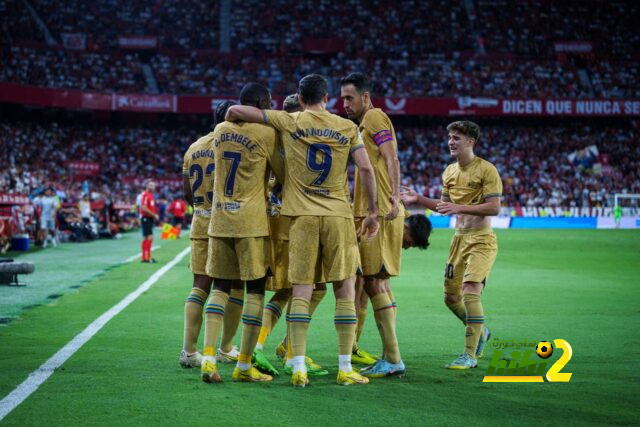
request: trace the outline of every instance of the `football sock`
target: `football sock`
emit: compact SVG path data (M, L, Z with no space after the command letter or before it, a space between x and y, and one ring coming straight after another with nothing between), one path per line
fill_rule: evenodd
M358 343L363 330L366 319L367 312L367 308L366 306L356 311L357 322L356 327L355 337L352 349L354 353L359 349Z
M201 329L203 308L208 296L207 292L201 289L194 287L189 294L184 306L184 323L183 346L183 350L190 354L194 354L197 350L196 343Z
M262 325L256 346L257 349L262 349L267 338L273 328L281 317L282 311L288 300L288 295L283 295L276 292L269 302L265 305L263 313Z
M292 360L292 369L293 373L302 371L301 372L305 373L307 372L305 360L305 356L301 355L303 356L294 356Z
M387 360L392 363L399 363L401 359L396 333L396 319L394 311L394 307L389 297L388 293L383 293L372 296L371 300L375 318L379 329L383 345L383 353Z
M291 333L290 324L288 320L291 311L291 297L290 297L287 304L286 323L286 332L285 337L283 341L285 345L287 350L286 363L288 365L293 365L293 352L291 344Z
M461 320L464 325L468 324L466 323L467 309L465 308L465 304L461 299L454 303L446 303L447 306L454 314L457 317Z
M304 356L306 351L306 341L308 329L311 318L309 313L310 301L299 297L293 297L291 301L291 313L286 316L290 331L289 339L294 358L297 356Z
M228 352L232 350L233 344L233 339L236 333L239 324L243 309L244 291L243 289L233 289L232 287L230 295L225 307L225 314L224 318L222 336L220 345L220 349L224 352Z
M150 241L146 239L143 239L142 244L142 260L149 260L150 256L150 252L148 249L148 244Z
M294 357L291 343L291 339L288 339L287 342L287 356L285 364L290 365L292 364L293 357ZM287 326L288 331L290 330L289 326ZM288 332L289 334L291 333L289 332Z
M352 351L357 322L354 300L350 299L336 299L336 303L334 321L335 326L338 336L338 341L339 355L350 355Z
M322 301L325 296L327 292L326 290L314 290L311 297L309 308L309 314L312 316L321 301Z
M397 306L396 302L395 297L391 289L390 288L387 292L387 296L388 295L390 300L393 307L393 312L395 314L393 315L397 317Z
M242 338L240 350L240 354L238 358L238 366L243 370L249 369L240 364L251 364L251 360L262 324L262 316L264 301L264 295L253 293L247 293L246 300L242 314L242 324L243 322Z
M222 291L216 289L211 292L211 295L209 301L205 309L205 325L204 348L203 355L208 356L215 356L215 347L220 329L222 324L225 312L225 307L228 301L229 295Z
M465 352L472 357L475 358L476 349L481 335L484 323L483 309L480 295L471 293L465 293L462 298L467 311L465 334Z
M147 242L147 259L151 259L152 258L151 254L152 248L152 239L148 239Z
M351 360L351 354L343 355L340 354L338 357L339 367L339 369L343 371L348 373L352 371Z

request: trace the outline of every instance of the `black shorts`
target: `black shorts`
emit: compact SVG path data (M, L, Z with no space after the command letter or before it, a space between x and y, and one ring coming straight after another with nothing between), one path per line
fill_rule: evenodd
M145 237L153 234L153 230L154 222L153 218L149 217L142 217L141 221L142 229L142 235Z
M178 217L174 216L172 220L172 225L175 226L179 224L182 225L184 225L185 221L185 218L183 217Z

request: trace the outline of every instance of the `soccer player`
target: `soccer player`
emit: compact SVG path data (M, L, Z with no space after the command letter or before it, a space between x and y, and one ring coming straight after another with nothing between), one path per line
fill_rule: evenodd
M289 217L280 215L282 200L282 184L274 180L270 182L271 194L271 207L269 219L270 231L270 243L273 277L268 278L266 290L276 292L265 306L263 313L262 325L253 360L257 368L264 372L278 376L278 372L269 361L264 354L263 348L268 336L279 320L285 310L289 314L292 291L287 272L289 263ZM289 327L284 338L276 348L276 354L283 363L285 373L292 374L292 355L289 337ZM326 283L316 283L311 299L309 311L311 316L326 294ZM283 109L289 113L302 111L297 94L291 94L284 100ZM309 356L305 356L308 374L314 376L327 375L329 372L313 361Z
M361 372L366 376L379 377L405 374L405 366L402 361L396 334L396 315L397 309L390 285L390 277L399 275L400 269L405 210L400 200L400 175L395 132L390 119L382 110L373 106L370 95L371 87L369 79L363 73L353 73L341 79L341 96L345 110L349 118L357 122L367 152L375 173L380 227L377 236L370 241L361 241L360 246L364 290L371 300L375 318L382 342L383 357ZM367 213L367 208L363 185L356 174L354 189L353 210L357 228ZM352 358L359 356L357 345Z
M227 120L244 121L268 124L281 132L284 146L286 169L283 197L282 215L290 217L288 275L293 288L291 311L288 318L294 365L291 381L294 386L303 387L309 384L305 361L307 330L311 319L310 305L314 284L319 281L333 282L336 305L334 323L338 334L339 362L337 384L367 384L369 379L354 371L351 365L351 351L355 334L356 320L354 301L355 294L354 285L356 272L359 266L356 232L351 211L347 181L347 162L350 154L358 167L360 176L364 183L368 205L368 214L361 226L366 239L374 238L378 228L375 176L355 124L325 110L328 99L328 84L321 75L311 74L300 80L297 93L303 112L291 114L283 111L265 110L234 105L227 111Z
M153 192L155 189L155 182L150 179L145 182L145 190L142 194L140 200L140 210L142 230L143 239L142 244L142 263L158 263L155 259L151 257L151 251L153 236L153 232L154 222L158 220L157 208Z
M201 369L202 379L207 382L221 382L213 354L214 345L223 318L233 279L246 282L246 297L242 317L243 327L241 347L237 365L232 374L233 381L260 382L273 380L270 375L263 374L252 366L252 357L262 323L262 316L266 279L269 268L269 232L266 197L270 169L281 182L284 174L284 162L280 152L279 137L274 129L260 124L223 122L214 129L213 146L216 163L214 175L212 213L208 231L209 239L207 274L214 278L214 287L206 311L204 354ZM267 88L256 83L249 83L241 91L240 98L241 104L268 109L272 98Z
M215 167L213 153L213 131L193 143L185 153L183 167L183 193L186 200L194 208L190 233L191 254L189 267L194 276L193 287L188 296L184 308L184 324L183 347L179 360L181 366L188 368L201 366L201 356L196 346L201 327L203 307L210 293L212 278L206 275L208 244L208 228L211 214L212 192L213 183L212 172ZM238 352L232 341L238 327L243 307L244 287L240 281L234 281L229 298L225 307L225 317L221 342L216 354L216 360L220 362L237 362ZM234 103L226 101L218 105L214 117L214 125L223 121L227 108Z
M458 161L446 168L443 174L443 188L441 200L430 199L419 195L414 191L405 187L401 199L407 203L414 203L446 215L457 215L456 232L452 239L449 256L445 270L444 293L444 301L447 306L465 325L465 343L464 352L457 358L445 366L450 369L468 369L477 367L477 358L482 356L484 347L491 335L489 330L484 324L484 314L481 295L497 254L497 243L496 236L491 227L490 217L498 214L500 210L500 198L502 194L502 183L497 170L493 164L475 155L473 150L480 137L480 127L471 121L457 121L448 125L448 145L451 155Z

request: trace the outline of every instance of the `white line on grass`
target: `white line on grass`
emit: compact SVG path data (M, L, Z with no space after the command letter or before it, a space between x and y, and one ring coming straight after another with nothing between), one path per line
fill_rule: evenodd
M138 253L126 259L123 263L128 263L140 258L142 254L140 253ZM151 249L152 251L160 248L160 246L154 245Z
M134 291L94 321L36 370L30 374L26 380L0 401L0 421L35 391L51 376L55 369L59 368L66 361L104 326L154 284L168 271L184 258L190 251L189 247L178 254L175 258L152 275Z

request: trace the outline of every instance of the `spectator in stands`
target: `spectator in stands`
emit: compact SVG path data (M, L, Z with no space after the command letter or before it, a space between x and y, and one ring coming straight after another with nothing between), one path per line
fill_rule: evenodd
M91 204L90 199L88 194L84 194L81 201L78 203L78 207L82 220L85 224L89 224L91 221Z

